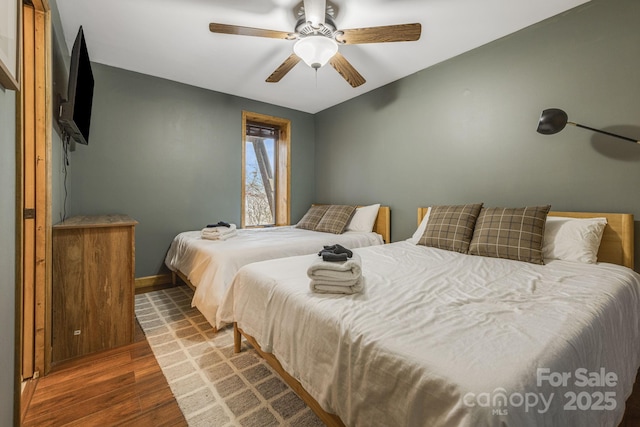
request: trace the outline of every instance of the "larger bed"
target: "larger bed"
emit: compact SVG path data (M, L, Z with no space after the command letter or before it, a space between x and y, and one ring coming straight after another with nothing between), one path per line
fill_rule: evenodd
M324 245L340 244L353 248L382 244L390 241L390 208L386 206L377 206L378 212L371 231L348 231L338 234L315 231L289 226L243 229L239 229L236 236L227 240L212 240L202 239L200 231L189 231L180 233L174 238L165 258L165 263L174 275L174 284L177 276L195 290L193 304L202 313L212 326L216 326L217 309L233 277L240 267L252 262L317 252Z
M357 295L334 295L311 293L306 272L317 256L309 255L256 263L240 268L220 308L224 322L235 322L237 351L241 333L249 340L329 425L370 426L380 425L409 426L616 426L622 419L626 397L630 396L640 361L640 276L631 269L633 262L633 219L632 215L568 213L555 212L555 216L606 217L608 221L595 265L554 259L542 265L504 259L467 255L422 246L406 241L354 250L361 258L366 291Z

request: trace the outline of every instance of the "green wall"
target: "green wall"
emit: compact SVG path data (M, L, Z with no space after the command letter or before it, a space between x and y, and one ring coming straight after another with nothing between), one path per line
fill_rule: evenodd
M640 55L639 2L632 0L593 0L592 2L319 113L307 114L94 63L96 83L90 144L70 153L68 214L126 213L137 219L136 277L162 273L164 256L174 234L220 219L240 222L240 126L242 109L292 119L292 222L297 221L312 202L351 203L380 202L391 206L393 241L409 237L416 227L416 208L420 205L482 201L491 206L517 206L549 203L557 210L632 212L640 219L640 166L640 146L570 126L558 135L543 136L534 132L541 110L552 106L565 109L573 121L640 138ZM62 175L54 178L54 199L61 200ZM60 201L53 213L54 222L59 219Z
M93 68L95 87L89 145L78 145L70 157L70 168L73 178L70 182L69 214L125 213L139 221L136 231L136 277L150 276L163 271L165 254L174 236L181 231L199 229L208 223L222 220L240 223L241 207L241 188L242 110L291 119L291 219L296 222L314 200L314 120L312 115L300 112L94 63Z
M640 3L636 0L595 0L590 3L339 105L316 114L316 171L323 171L316 178L317 201L349 202L355 193L367 197L362 202L378 201L392 206L392 234L395 241L409 237L416 227L416 207L433 204L474 202L481 201L490 206L517 206L550 203L555 210L631 212L640 220L640 146L570 126L557 135L545 136L535 133L541 110L550 107L563 108L575 122L640 139Z
M0 400L0 426L9 426L13 424L14 411L15 361L14 357L16 302L15 264L16 260L16 230L15 226L16 174L16 145L15 91L5 91L0 85L0 153L0 201L0 267L2 278L0 285L0 344Z
M54 224L63 220L65 213L65 201L68 209L70 194L71 170L66 165L64 148L57 122L54 117L53 121L51 166L52 182L51 207L51 217ZM70 61L69 50L62 34L62 27L55 0L50 0L52 29L51 37L52 47L52 95L53 111L58 111L61 100L67 98L67 86L69 65Z

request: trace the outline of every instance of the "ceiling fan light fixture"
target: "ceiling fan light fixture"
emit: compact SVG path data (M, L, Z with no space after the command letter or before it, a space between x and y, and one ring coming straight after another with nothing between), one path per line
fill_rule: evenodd
M317 69L325 65L338 51L338 45L334 39L319 35L317 36L310 36L302 38L296 42L293 49L295 54L303 60L306 64L315 69Z

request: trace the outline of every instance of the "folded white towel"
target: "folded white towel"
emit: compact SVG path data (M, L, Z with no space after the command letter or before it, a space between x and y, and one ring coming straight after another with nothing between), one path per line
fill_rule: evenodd
M202 233L201 236L202 239L213 240L226 240L235 236L236 236L237 232L236 230L232 230L231 232L225 233L224 234L218 233Z
M212 235L217 236L227 234L229 234L236 231L236 225L234 224L230 224L230 227L219 226L217 227L206 227L201 230L201 234L204 236L205 235Z
M308 267L307 274L310 279L323 281L324 280L328 280L332 282L352 282L361 277L362 270L360 257L357 253L353 253L353 256L346 261L338 262L323 261L321 257L315 262Z
M310 288L312 292L321 293L346 294L354 294L362 292L364 288L364 277L360 277L350 281L310 280Z
M364 285L364 281L362 275L361 259L357 253L353 253L353 256L346 261L336 262L324 261L320 258L308 267L307 274L310 279L310 288L312 292L326 293L352 294L362 292Z

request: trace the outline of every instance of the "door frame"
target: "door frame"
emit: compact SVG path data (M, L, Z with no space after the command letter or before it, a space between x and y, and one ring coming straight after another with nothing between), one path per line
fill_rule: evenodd
M16 303L16 334L15 357L16 393L14 418L19 426L22 410L22 385L24 380L35 379L49 371L51 342L50 335L51 255L51 136L52 128L51 31L50 8L48 0L23 1L21 12L21 89L16 101Z

